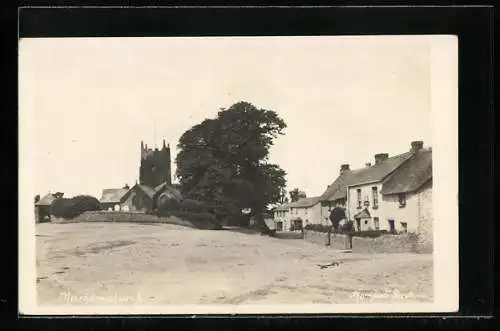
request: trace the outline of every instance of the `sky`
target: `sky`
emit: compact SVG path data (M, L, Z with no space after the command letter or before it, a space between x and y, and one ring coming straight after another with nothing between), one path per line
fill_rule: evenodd
M319 196L338 175L341 164L350 164L351 169L362 167L368 162L374 163L374 154L388 152L390 156L408 151L412 140L424 140L424 146L432 146L433 138L431 115L431 82L430 39L418 37L286 37L202 38L77 38L21 39L19 50L20 159L28 164L33 176L35 194L60 191L66 195L89 194L100 198L103 188L119 188L126 184L133 185L139 177L141 139L149 146L161 146L163 138L172 146L172 172L175 173L176 144L183 132L207 118L215 117L220 108L229 106L238 101L248 101L258 107L276 111L287 124L284 135L279 137L271 149L270 162L279 164L287 173L287 189L300 188L309 196Z

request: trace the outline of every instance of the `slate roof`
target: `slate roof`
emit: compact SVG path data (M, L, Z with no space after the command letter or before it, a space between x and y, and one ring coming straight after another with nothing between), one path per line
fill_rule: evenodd
M156 194L164 190L166 192L167 192L172 195L178 200L180 200L182 199L182 195L180 191L181 190L179 190L173 186L165 182L155 187L154 190L155 194Z
M432 151L427 149L423 150L420 150L414 154L412 158L401 166L397 171L386 179L382 185L381 194L387 195L389 194L406 193L416 191L427 182L432 179Z
M294 208L305 208L313 206L319 202L319 197L311 197L309 198L304 198L299 200L292 203L291 203L289 207Z
M354 215L354 218L371 218L371 216L368 210L366 208L364 209L363 210L359 212Z
M130 189L120 188L118 189L104 189L100 201L102 203L120 203L123 198L125 195L129 190Z
M136 186L140 188L148 197L153 198L156 192L154 188L146 185L142 185L138 184Z
M275 211L286 211L290 208L290 204L284 204L277 206L275 209Z
M56 198L52 193L48 193L38 201L35 205L40 206L50 206L52 203Z
M346 197L346 187L351 184L354 180L356 172L354 171L346 171L337 177L337 179L330 185L329 185L325 192L320 196L319 200L321 201L334 200L338 199L342 197Z
M380 163L369 167L353 170L343 172L327 189L320 197L320 201L336 200L342 198L346 198L347 194L347 186L357 185L365 183L381 181L399 167L413 155L411 151L388 158Z

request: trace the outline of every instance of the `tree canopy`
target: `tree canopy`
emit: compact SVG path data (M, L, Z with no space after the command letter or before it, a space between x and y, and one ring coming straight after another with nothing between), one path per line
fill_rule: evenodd
M290 196L290 201L293 202L297 201L300 199L306 198L307 196L305 192L300 190L297 188L296 188L289 192Z
M219 111L215 119L207 119L191 128L182 135L178 144L179 152L176 159L177 169L177 174L183 196L217 206L219 213L228 217L241 215L241 210L249 207L254 215L259 215L266 211L266 205L278 202L282 199L282 192L286 184L285 171L277 165L268 162L270 149L277 137L282 134L287 124L272 110L260 109L250 103L241 101L226 109Z

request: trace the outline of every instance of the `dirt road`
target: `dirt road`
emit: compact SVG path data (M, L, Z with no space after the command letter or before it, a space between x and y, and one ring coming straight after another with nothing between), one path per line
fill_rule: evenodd
M267 304L386 302L430 302L432 298L432 256L415 254L364 254L342 253L329 248L299 240L271 238L264 236L225 231L198 230L166 224L132 224L98 223L55 224L45 223L36 225L37 252L37 281L38 303L55 305L64 304L242 304L256 303Z

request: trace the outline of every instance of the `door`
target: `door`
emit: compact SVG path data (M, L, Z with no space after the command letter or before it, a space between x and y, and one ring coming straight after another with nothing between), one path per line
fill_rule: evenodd
M395 231L395 221L393 220L388 220L389 226L389 231L392 233L396 232Z
M295 220L294 223L294 230L297 231L301 231L302 229L302 221L300 220Z
M280 220L280 222L277 222L276 226L276 230L279 231L283 231L283 224Z
M360 219L356 219L356 229L358 232L361 231L361 221Z

